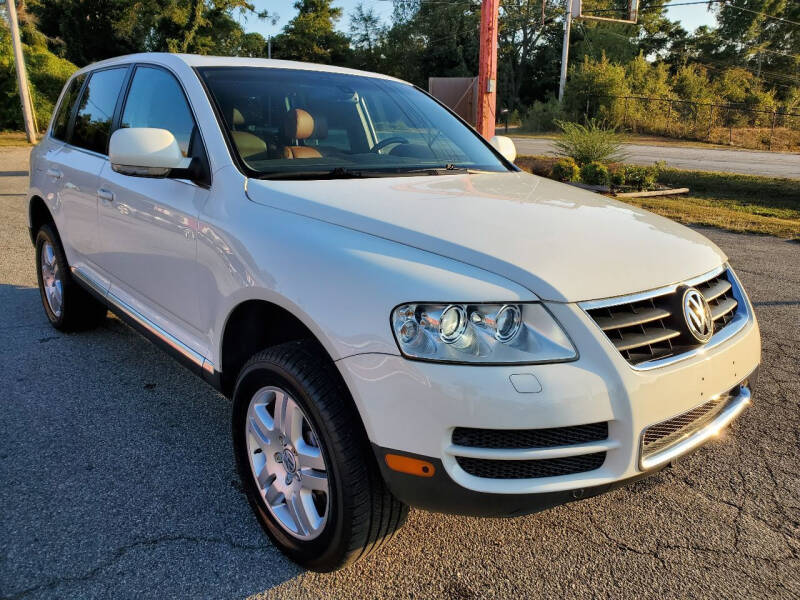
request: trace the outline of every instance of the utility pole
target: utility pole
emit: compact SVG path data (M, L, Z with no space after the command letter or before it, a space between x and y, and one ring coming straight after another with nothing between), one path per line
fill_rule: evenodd
M565 0L565 4L566 8L565 13L564 32L562 51L561 68L558 97L559 104L563 99L566 82L568 66L569 43L572 19L573 5L573 0Z
M268 39L268 59L271 59L272 57L272 36L269 36Z
M499 0L482 0L481 15L478 87L478 99L477 130L485 139L491 139L495 134L496 110L497 64L498 26Z
M30 143L35 143L37 134L35 127L27 77L21 43L18 24L15 0L6 0L6 4L8 15L16 70L24 124L27 138Z

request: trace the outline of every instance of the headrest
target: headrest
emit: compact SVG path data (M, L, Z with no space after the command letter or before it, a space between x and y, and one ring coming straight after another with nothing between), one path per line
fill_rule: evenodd
M238 109L234 107L232 114L232 125L243 125L245 121L242 113Z
M307 111L300 109L293 109L287 113L284 122L284 134L286 138L291 139L303 140L311 137L314 132L314 119Z
M310 137L317 140L321 140L327 138L328 134L328 122L326 117L322 115L318 115L314 120L314 126L312 134Z

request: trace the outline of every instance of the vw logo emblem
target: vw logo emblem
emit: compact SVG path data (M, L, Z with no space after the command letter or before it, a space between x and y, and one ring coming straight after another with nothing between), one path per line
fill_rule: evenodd
M703 344L707 343L713 335L714 327L711 311L708 303L697 288L690 287L684 292L682 301L684 318L689 332L696 341Z
M290 450L285 450L283 458L283 463L288 473L294 473L296 469L296 461L294 455Z

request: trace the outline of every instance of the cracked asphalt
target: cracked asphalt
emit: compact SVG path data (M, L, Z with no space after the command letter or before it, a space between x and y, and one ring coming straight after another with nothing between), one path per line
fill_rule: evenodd
M260 530L237 483L229 435L230 403L114 318L93 332L65 335L48 327L35 285L34 255L25 226L27 150L1 148L0 161L0 388L4 391L0 420L0 597L15 599L54 598L499 598L566 597L661 598L698 597L747 598L800 598L800 269L800 245L772 238L702 230L727 252L755 303L763 335L763 364L754 404L723 437L667 470L609 494L514 520L463 518L412 511L407 525L383 552L344 571L323 575L305 572L282 556Z

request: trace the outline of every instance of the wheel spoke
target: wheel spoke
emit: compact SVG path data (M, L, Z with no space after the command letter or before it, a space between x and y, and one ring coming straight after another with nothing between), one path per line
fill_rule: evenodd
M281 391L275 391L273 415L274 428L279 432L284 433L283 425L285 417L287 397L287 395Z
M270 506L274 507L277 504L281 504L283 501L283 492L278 489L278 486L275 485L275 480L273 479L272 483L264 492L264 498Z
M61 310L62 302L62 286L60 281L56 280L52 288L52 293L50 297L51 307L53 311L56 315L60 314Z
M278 428L289 442L296 446L301 439L302 431L302 426L304 418L302 412L294 400L286 393L280 400L280 420L277 418L279 407L278 399L276 399L276 423Z
M275 480L276 476L270 472L268 468L266 462L257 477L257 481L261 489L268 491L275 488L271 485Z
M324 492L328 493L328 481L327 474L323 471L305 468L300 470L301 480L301 484L304 489Z
M311 445L307 443L301 438L296 446L298 462L301 467L320 470L325 470L325 465L320 448Z
M309 518L306 506L298 490L286 499L286 508L295 524L299 533L303 535L308 535L314 528Z
M268 414L264 405L257 405L250 408L250 414L248 417L248 428L256 440L257 444L266 452L273 444L274 430L271 426L271 419Z

